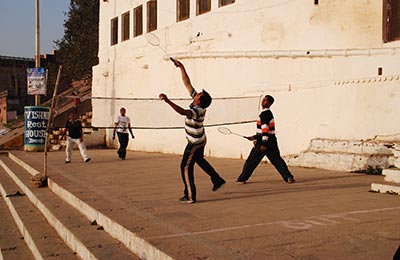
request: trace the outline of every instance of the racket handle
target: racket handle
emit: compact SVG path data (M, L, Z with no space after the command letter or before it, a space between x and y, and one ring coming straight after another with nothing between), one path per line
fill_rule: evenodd
M171 57L169 57L170 59L176 67L179 67L179 62L177 65L177 61Z

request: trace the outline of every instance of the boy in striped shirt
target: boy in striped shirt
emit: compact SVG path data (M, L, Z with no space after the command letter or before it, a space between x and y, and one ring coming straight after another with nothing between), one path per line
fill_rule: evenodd
M275 124L273 115L269 108L274 102L274 98L267 94L263 99L261 104L263 109L257 121L257 130L256 135L247 137L247 139L256 142L250 153L243 167L242 173L240 175L237 179L236 183L241 184L245 184L246 182L251 176L255 169L265 155L278 171L286 183L294 183L295 179L289 170L284 160L281 158L275 133Z
M204 157L204 150L206 143L206 137L203 124L206 112L206 108L211 104L212 99L208 92L204 90L201 92L196 92L192 85L189 77L182 63L177 60L171 59L176 67L180 68L183 82L189 93L193 99L189 109L184 109L173 102L163 93L158 96L168 104L179 114L185 116L185 130L188 143L185 149L181 163L181 174L184 185L184 196L180 200L181 203L196 203L196 187L194 181L194 163L197 163L201 169L209 175L213 184L212 190L216 191L222 187L225 183L225 181L215 170Z

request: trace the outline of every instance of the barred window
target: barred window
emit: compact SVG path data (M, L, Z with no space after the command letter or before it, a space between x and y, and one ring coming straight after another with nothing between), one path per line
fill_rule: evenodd
M188 19L190 15L190 0L177 0L177 20L178 22L181 21Z
M135 37L139 36L143 34L143 6L141 5L135 8L134 9L134 26L133 37Z
M383 41L386 42L400 40L400 0L384 0L383 3Z
M235 3L235 0L219 0L219 7L227 5L234 3Z
M157 2L156 0L152 0L147 2L147 32L149 32L153 31L157 29Z
M118 43L118 17L116 17L111 20L111 45L114 45Z
M200 15L210 11L211 9L211 0L197 0L196 13L198 15Z
M122 14L122 20L121 33L122 37L121 41L129 40L130 26L130 12L125 12L127 13Z

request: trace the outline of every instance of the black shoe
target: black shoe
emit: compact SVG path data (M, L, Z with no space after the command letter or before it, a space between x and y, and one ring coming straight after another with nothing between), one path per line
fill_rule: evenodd
M87 162L91 161L91 158L87 158L86 160L85 158L85 162Z
M195 203L195 200L186 198L185 196L184 196L180 198L179 201L184 204L190 204Z
M71 161L67 161L66 159L65 163L71 163Z
M225 179L224 181L223 179L222 181L218 183L213 186L212 191L214 191L214 192L218 190L223 187L226 183Z

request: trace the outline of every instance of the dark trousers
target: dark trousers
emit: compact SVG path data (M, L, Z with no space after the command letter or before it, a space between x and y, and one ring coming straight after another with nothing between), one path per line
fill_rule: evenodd
M126 149L128 145L129 139L129 134L127 133L123 133L117 132L118 138L120 145L118 152L119 158L121 158L125 159L126 155Z
M285 162L281 157L280 153L276 139L273 139L268 141L266 153L260 150L261 142L257 142L255 146L252 149L244 165L241 173L237 180L241 182L246 181L250 178L256 168L265 155L274 166L280 174L286 183L288 180L288 178L293 177L287 166Z
M188 143L185 149L181 163L180 168L181 166L181 172L182 180L184 184L184 194L187 199L191 199L196 201L196 187L194 181L194 165L196 162L204 172L209 175L211 180L214 185L220 183L224 181L220 176L210 164L204 157L204 149L206 143L200 144L196 144Z

